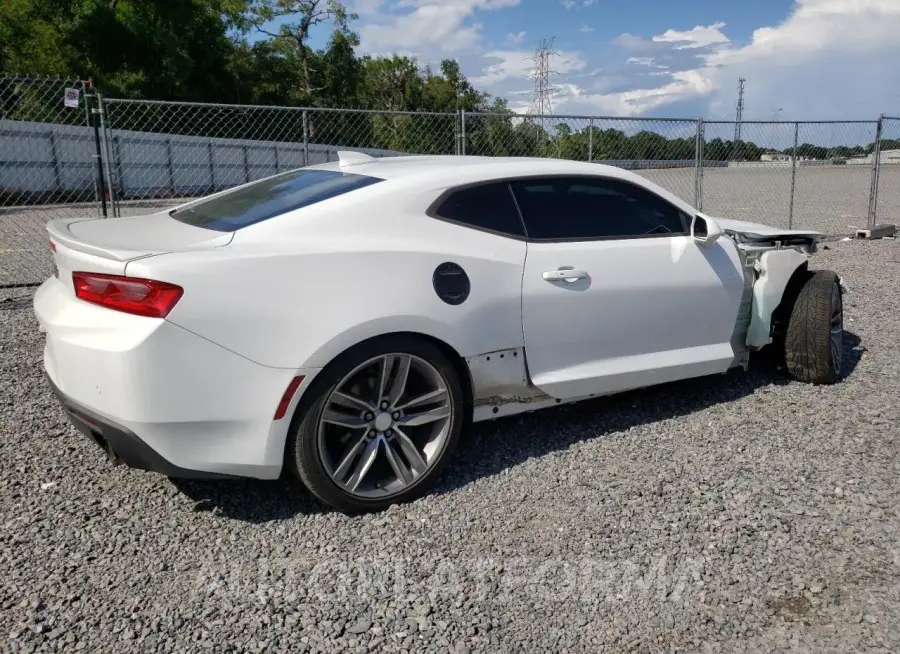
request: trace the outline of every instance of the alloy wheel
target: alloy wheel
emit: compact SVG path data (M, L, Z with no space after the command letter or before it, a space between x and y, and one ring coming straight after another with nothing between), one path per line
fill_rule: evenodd
M419 480L440 458L452 428L454 408L447 381L437 368L423 358L408 353L389 353L374 357L357 366L340 380L326 401L318 422L318 449L324 469L334 483L347 493L360 498L379 499L401 493Z

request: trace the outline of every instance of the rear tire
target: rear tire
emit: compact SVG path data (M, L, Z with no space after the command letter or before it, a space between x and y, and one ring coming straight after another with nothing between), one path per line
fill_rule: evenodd
M833 384L841 377L843 354L843 322L842 291L837 273L824 270L810 273L800 289L791 308L784 337L784 362L788 375L801 382L816 384Z
M414 500L427 492L455 451L464 423L465 406L463 389L453 365L438 347L422 339L398 335L374 339L352 348L338 357L317 376L291 427L286 450L286 463L309 490L322 502L344 513L372 512Z

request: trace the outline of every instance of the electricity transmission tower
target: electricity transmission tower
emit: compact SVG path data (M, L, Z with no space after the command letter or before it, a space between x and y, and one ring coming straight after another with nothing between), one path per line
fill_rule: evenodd
M745 78L740 77L738 87L738 98L736 106L736 110L735 129L733 143L733 159L738 160L738 155L739 143L741 139L742 121L744 106Z
M550 76L558 73L550 69L550 58L558 53L553 50L553 39L543 39L539 42L531 59L534 64L532 75L534 87L532 105L529 113L540 115L550 115L552 111L552 94L554 90L550 81Z
M545 128L546 117L552 114L552 95L555 90L550 81L550 77L559 73L552 70L550 66L551 57L559 54L553 50L553 38L549 39L542 39L538 44L531 59L534 64L532 75L534 87L532 105L527 114L540 116L541 127Z

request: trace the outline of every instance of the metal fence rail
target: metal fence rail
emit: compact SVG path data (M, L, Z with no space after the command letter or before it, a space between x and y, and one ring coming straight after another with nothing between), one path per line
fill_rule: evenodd
M878 163L873 170L873 207L876 213L872 216L871 224L878 222L894 222L900 215L900 117L882 117L878 151L879 153Z
M400 112L105 99L85 81L0 75L0 286L41 283L51 272L44 227L49 218L72 216L124 216L144 213L286 170L336 159L338 149L355 149L377 156L412 154L555 157L607 164L633 170L711 214L787 227L802 226L838 236L900 215L900 118L886 117L871 121L750 121L736 122L675 118L629 118L589 116Z
M82 214L99 215L100 190L98 185L96 149L92 127L91 102L93 98L89 84L77 79L0 75L0 286L27 285L42 281L53 272L46 238L45 225L50 218Z
M193 197L220 190L295 168L334 160L339 148L360 150L376 156L389 156L409 153L436 154L454 154L455 114L378 114L373 112L320 110L286 107L271 107L107 100L103 102L105 135L110 145L109 163L117 213L149 206L145 201Z

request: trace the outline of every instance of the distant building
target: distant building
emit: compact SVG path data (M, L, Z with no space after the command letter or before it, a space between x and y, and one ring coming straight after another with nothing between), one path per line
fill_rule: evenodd
M792 162L792 155L770 150L761 154L760 159L763 162ZM798 162L813 160L813 157L803 156L798 156L797 159Z
M760 158L762 162L777 162L790 161L791 158L790 155L785 154L770 150L763 153Z
M882 150L880 154L880 162L883 164L900 164L900 149L892 149L890 150ZM860 155L849 158L847 163L854 164L874 165L874 153L866 155Z

